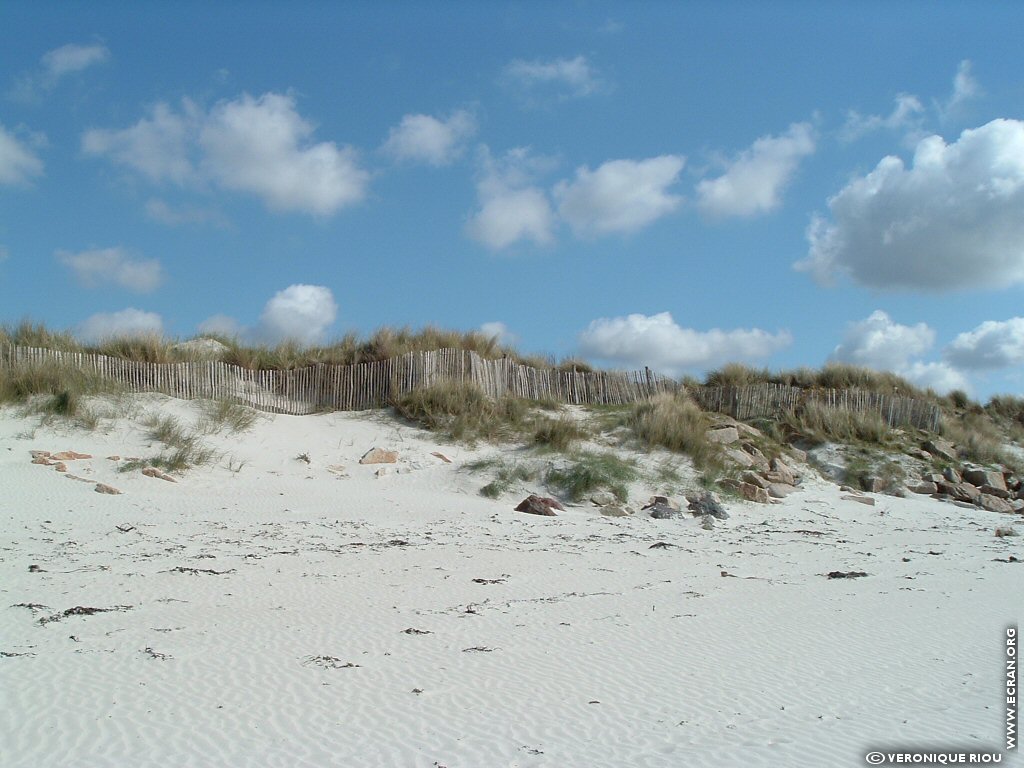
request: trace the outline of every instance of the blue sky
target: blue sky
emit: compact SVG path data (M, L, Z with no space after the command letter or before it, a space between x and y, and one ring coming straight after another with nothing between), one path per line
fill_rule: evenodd
M211 330L269 343L289 336L310 344L384 325L488 330L533 353L582 356L602 365L698 375L731 360L778 369L842 360L898 373L940 391L961 386L977 397L1024 392L1024 73L1019 41L1024 9L1017 3L638 3L594 2L216 3L31 3L6 0L0 4L0 323L28 318L93 339L109 334L156 331L181 339Z

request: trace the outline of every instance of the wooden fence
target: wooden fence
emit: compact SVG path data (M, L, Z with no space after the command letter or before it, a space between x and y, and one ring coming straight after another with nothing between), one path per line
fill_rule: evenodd
M448 349L411 353L387 360L346 366L320 364L291 370L253 370L211 360L158 364L131 361L102 355L0 344L0 370L53 364L72 368L113 380L133 392L156 392L183 399L225 399L270 412L299 415L332 410L363 410L382 407L412 390L446 380L473 382L492 398L507 395L537 400L548 399L571 404L623 404L641 401L661 392L676 392L683 385L651 371L616 372L537 369L506 359L485 359L469 350ZM704 409L728 414L738 419L770 418L814 402L829 408L877 412L892 426L907 425L937 431L941 412L934 404L910 398L853 390L815 390L767 384L744 387L697 387L690 391Z
M741 387L700 387L691 389L691 393L704 410L726 413L740 420L777 417L785 413L796 412L812 404L832 410L878 413L891 427L910 426L937 433L941 425L941 410L934 403L914 398L853 389L810 389L766 383Z

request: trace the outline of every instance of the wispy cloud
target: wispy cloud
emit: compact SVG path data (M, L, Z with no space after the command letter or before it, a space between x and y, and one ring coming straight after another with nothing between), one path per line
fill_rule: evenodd
M108 285L116 285L134 292L147 293L156 289L164 279L163 270L159 260L133 258L126 249L119 247L87 250L75 253L64 250L58 250L55 255L60 262L71 269L81 284L90 288L96 288Z
M28 144L7 130L0 123L0 185L26 185L34 178L42 175L44 166L42 161Z
M15 84L9 95L16 100L25 101L34 101L43 94L54 89L64 77L108 61L111 57L109 49L100 44L83 45L71 43L49 51L42 56L39 69L22 75L15 80Z
M163 332L163 320L159 314L132 308L127 308L121 311L110 313L98 313L91 316L78 326L78 335L86 342L97 342L111 338L155 335L160 336Z
M553 97L559 99L588 96L598 91L602 87L602 82L593 66L585 56L579 55L573 58L560 58L547 60L539 59L529 61L517 59L511 62L504 68L504 80L525 95L531 97Z

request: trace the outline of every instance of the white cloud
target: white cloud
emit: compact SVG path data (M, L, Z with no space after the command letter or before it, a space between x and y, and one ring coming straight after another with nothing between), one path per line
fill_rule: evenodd
M47 52L41 57L40 66L37 70L22 74L15 79L15 83L9 95L16 100L28 102L38 101L45 92L53 91L63 77L109 60L110 52L105 46L97 44L90 45L68 44Z
M426 114L408 114L403 117L400 125L390 130L388 138L381 149L399 161L420 162L435 166L447 165L462 153L465 141L476 133L476 121L472 114L460 109L443 121Z
M110 52L105 46L96 44L90 45L67 44L44 54L41 61L47 76L55 81L64 75L85 69L93 65L107 61L110 57Z
M241 337L245 331L244 327L235 319L229 316L222 314L217 314L208 318L199 324L197 329L200 334L213 334L231 338Z
M85 342L96 342L109 338L129 336L162 335L163 329L162 318L157 314L132 308L128 308L118 312L110 313L100 313L92 315L79 326L79 335Z
M892 112L887 116L872 115L864 116L855 111L851 110L848 114L846 123L840 131L839 136L842 141L852 141L871 132L882 129L893 130L900 130L917 127L925 110L920 100L916 96L908 94L898 94L895 100L895 105Z
M131 127L121 130L91 129L83 135L82 148L85 153L93 155L107 155L116 162L140 172L155 182L167 180L179 184L195 181L196 172L190 157L191 147L201 115L195 105L185 99L182 114L175 113L167 104L159 103L152 108L149 117L144 117Z
M654 315L633 314L625 317L603 318L592 321L579 338L581 351L586 355L634 366L646 366L674 377L686 369L712 366L728 362L765 358L792 344L792 336L784 330L774 334L758 329L712 330L702 331L680 327L667 311Z
M220 103L211 110L200 133L199 141L205 152L204 166L221 187L255 194L274 210L294 210L327 216L363 199L370 174L358 167L356 151L350 147L339 148L332 142L310 143L314 127L297 113L292 96L268 93L256 99L246 94L234 101Z
M605 162L594 171L585 166L578 168L573 182L561 181L554 187L554 195L558 203L558 212L578 236L587 236L634 232L677 209L683 199L666 191L677 181L686 159L675 155L666 155L639 161L622 159Z
M43 163L28 146L18 140L13 134L6 131L0 123L0 184L13 185L27 184L32 178L43 174Z
M937 135L919 141L909 170L898 157L886 156L868 176L856 178L829 200L832 222L816 216L808 230L809 256L794 267L812 273L820 282L830 282L840 272L869 287L933 291L1001 287L1024 281L1024 122L999 118L977 129L965 130L957 141L948 145Z
M566 90L570 96L585 96L595 92L601 84L594 69L585 56L580 55L571 59L563 58L545 61L541 60L526 61L522 60L513 60L505 69L505 76L515 84L527 91L546 86Z
M939 394L947 394L953 390L960 390L970 393L972 388L970 383L963 373L944 363L927 363L916 361L896 372L901 376L919 387L932 389Z
M962 108L964 104L982 93L978 83L971 74L971 62L967 60L962 60L959 65L953 81L953 91L945 103L938 106L938 111L943 119L949 118Z
M907 367L911 358L923 355L932 347L935 339L935 332L924 323L908 326L894 323L885 311L877 310L864 320L848 324L842 343L835 348L831 359L856 365L881 370L899 370Z
M797 123L791 125L786 133L779 136L765 136L756 140L751 147L739 154L720 178L702 180L697 186L698 205L705 214L716 216L751 216L775 210L781 203L781 194L793 177L802 159L815 151L814 131L810 123Z
M256 332L259 337L273 342L291 340L308 345L323 340L326 330L335 320L338 309L331 291L323 286L296 284L276 293L266 304L260 318L260 324Z
M973 370L998 369L1014 366L1024 366L1024 317L1015 317L1005 321L986 321L971 331L959 334L944 350L944 356L947 361L958 368Z
M210 184L224 189L253 194L273 210L296 211L325 216L363 199L370 175L358 165L356 151L350 147L337 147L333 142L312 142L313 126L298 114L292 96L268 92L257 99L245 94L234 100L221 102L206 113L186 98L179 113L163 102L154 106L150 114L124 130L91 129L84 134L81 147L88 154L106 156L141 173L154 182L168 181L198 189Z
M535 175L550 167L551 160L533 157L527 148L514 148L498 159L494 159L485 145L480 149L478 161L480 168L477 186L479 209L468 219L465 230L469 237L494 250L506 248L521 240L529 240L542 245L553 242L554 215L546 195L540 188L532 184Z
M227 227L229 224L226 218L218 211L191 205L185 205L174 207L163 200L158 198L150 198L145 205L146 214L152 219L170 226L197 224L209 224L219 227Z
M514 345L518 340L517 335L512 333L504 322L497 321L483 323L480 327L479 331L489 338L496 338L499 345Z
M163 272L160 262L155 259L133 259L123 247L96 249L75 253L59 249L55 254L59 261L70 268L82 284L91 288L99 287L106 284L114 284L135 292L146 293L155 290L163 280Z

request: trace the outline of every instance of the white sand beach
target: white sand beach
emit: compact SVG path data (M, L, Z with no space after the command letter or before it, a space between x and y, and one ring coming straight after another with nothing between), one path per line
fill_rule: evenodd
M572 766L859 766L870 748L915 746L999 751L1003 738L1003 634L1022 612L1024 538L996 538L993 530L1021 518L914 497L876 496L874 507L845 499L837 486L811 476L784 502L768 505L726 500L731 518L705 531L696 519L604 518L588 503L547 518L513 511L529 488L492 500L477 493L488 478L468 471L466 462L508 449L455 445L378 412L263 417L250 432L209 436L221 458L169 481L117 469L127 457L153 455L155 448L135 419L122 418L93 432L45 426L11 407L0 411L0 758L4 768L59 768L415 766L446 768ZM160 396L138 396L140 406L194 421L197 405ZM31 462L31 450L74 451L93 457L68 461L66 474ZM358 458L374 446L400 452L394 465L361 465ZM630 489L634 507L661 489L639 482ZM831 571L864 571L863 578L828 579ZM96 482L119 488L120 496L96 493Z

